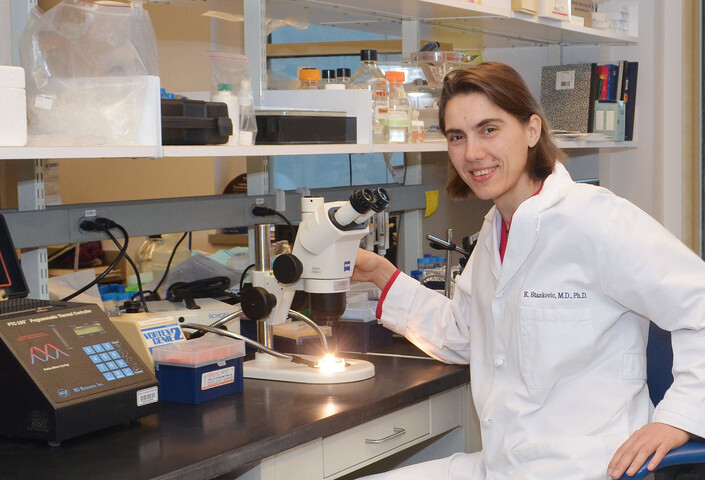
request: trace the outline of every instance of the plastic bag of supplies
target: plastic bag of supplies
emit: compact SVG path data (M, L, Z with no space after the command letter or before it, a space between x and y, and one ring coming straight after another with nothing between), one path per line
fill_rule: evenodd
M159 102L158 60L155 34L148 14L138 2L134 4L109 1L64 0L45 13L34 7L20 41L20 58L26 74L27 105L29 145L157 145L159 130L157 126Z

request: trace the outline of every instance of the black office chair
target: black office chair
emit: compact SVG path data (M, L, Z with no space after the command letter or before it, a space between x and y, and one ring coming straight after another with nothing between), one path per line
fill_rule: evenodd
M654 480L705 480L705 442L692 440L684 445L668 453L654 472L649 472L646 467L650 459L646 461L636 474L631 477L625 474L620 479L627 480L638 480L646 478L649 474L654 473ZM670 332L661 329L652 323L650 327L647 351L647 382L649 387L650 395L654 405L658 404L673 381L672 371L672 359L673 355Z

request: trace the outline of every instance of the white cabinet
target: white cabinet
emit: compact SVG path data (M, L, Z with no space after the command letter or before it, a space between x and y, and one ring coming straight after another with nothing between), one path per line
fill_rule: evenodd
M433 396L427 399L332 435L314 440L266 459L257 467L239 478L239 480L331 480L356 471L363 467L402 452L419 443L428 442L426 448L430 450L436 445L436 449L431 455L441 458L460 451L468 451L467 437L477 435L475 427L468 419L465 411L470 410L469 387L465 385ZM461 435L450 435L441 440L441 436L459 428L463 431ZM412 456L404 461L414 462Z
M324 476L329 477L368 461L387 454L392 451L430 434L430 427L429 402L425 401L388 414L381 418L355 427L323 439L323 454Z

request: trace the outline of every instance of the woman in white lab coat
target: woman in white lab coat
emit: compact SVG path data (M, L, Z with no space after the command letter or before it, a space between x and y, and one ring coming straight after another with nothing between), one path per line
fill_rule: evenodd
M449 363L469 363L473 398L480 423L483 450L476 454L461 454L379 475L386 479L599 480L633 473L655 452L649 468L654 468L668 451L685 443L691 435L705 435L705 264L658 223L629 202L600 187L575 183L560 162L564 154L553 143L540 108L521 78L510 66L489 62L470 69L454 71L445 79L440 108L440 125L447 138L452 167L446 191L453 197L462 197L472 192L482 199L493 199L494 205L485 218L475 250L457 283L452 301L418 284L380 256L360 250L352 279L375 282L384 291L377 310L382 324L408 338L431 355ZM649 319L672 333L675 381L655 411L647 392L645 351Z

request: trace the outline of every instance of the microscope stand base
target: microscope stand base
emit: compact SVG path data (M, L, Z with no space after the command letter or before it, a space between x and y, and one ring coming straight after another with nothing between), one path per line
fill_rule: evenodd
M328 374L321 373L318 369L284 359L276 358L265 354L263 359L259 353L257 359L248 361L243 364L244 378L301 383L322 384L346 383L360 381L373 377L375 373L374 365L367 361L355 359L346 359L346 366L345 370Z

